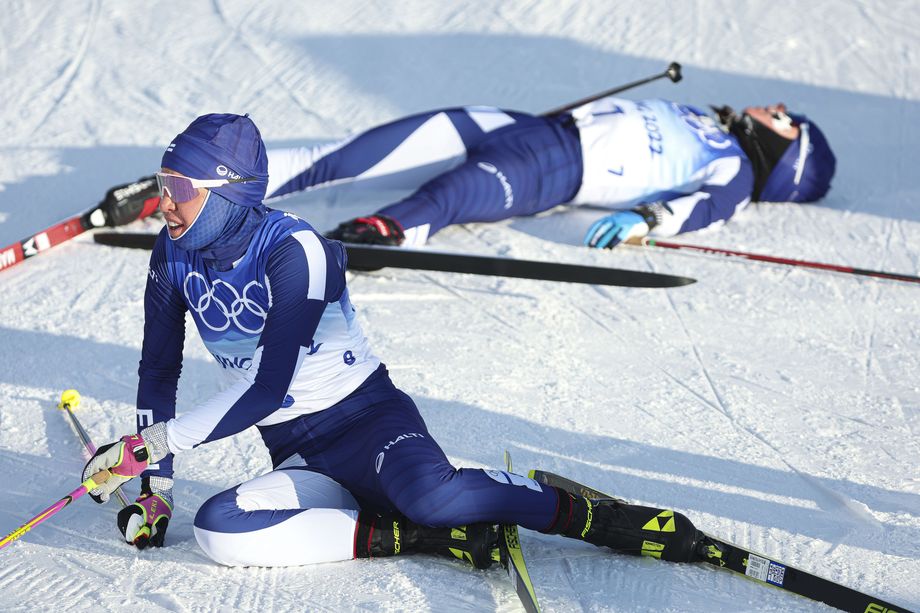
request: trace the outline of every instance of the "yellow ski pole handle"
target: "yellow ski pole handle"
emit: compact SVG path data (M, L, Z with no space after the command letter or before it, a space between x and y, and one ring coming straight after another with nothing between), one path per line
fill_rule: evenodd
M24 535L34 527L46 520L84 494L96 488L107 481L111 477L111 473L107 470L103 469L92 476L85 481L76 489L6 536L0 542L0 550Z

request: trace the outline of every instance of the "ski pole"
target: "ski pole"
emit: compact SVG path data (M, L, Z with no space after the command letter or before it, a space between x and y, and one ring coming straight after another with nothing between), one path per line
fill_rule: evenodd
M583 105L608 96L614 95L665 77L676 83L682 79L681 66L678 62L671 62L665 71L636 81L615 87L567 104L543 113L542 116L547 116L554 115L566 112Z
M749 260L760 261L784 265L811 268L885 279L916 283L920 283L920 277L905 274L871 270L842 265L830 264L773 256L757 254L747 252L665 241L646 237L641 240L641 245L679 250L687 250L709 254L740 258Z
M68 389L62 393L60 402L58 408L64 410L68 417L73 428L91 457L95 454L97 449L73 412L73 409L80 405L81 398L79 392L74 389ZM130 503L119 488L114 493L123 507L127 507Z
M0 550L9 544L23 536L34 527L48 519L59 511L84 494L104 483L111 477L111 473L107 470L103 469L92 476L85 481L76 489L5 537L0 542Z

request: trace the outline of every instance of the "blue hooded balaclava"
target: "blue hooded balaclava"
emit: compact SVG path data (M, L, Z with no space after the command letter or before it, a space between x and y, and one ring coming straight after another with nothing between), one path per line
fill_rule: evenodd
M800 129L800 134L788 147L778 161L765 182L758 200L772 202L813 202L824 196L830 187L831 180L835 172L836 160L823 133L806 116L789 113L792 120Z
M251 179L247 181L209 189L209 193L198 215L182 235L174 240L176 246L187 251L200 251L208 264L219 269L228 269L245 251L253 232L265 216L266 209L262 204L268 181L268 166L265 147L258 129L249 117L232 114L209 114L198 117L181 133L175 137L163 155L161 166L195 179Z

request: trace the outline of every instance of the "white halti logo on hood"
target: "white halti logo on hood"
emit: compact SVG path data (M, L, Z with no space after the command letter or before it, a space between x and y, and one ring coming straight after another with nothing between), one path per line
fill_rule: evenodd
M215 170L218 175L222 177L226 177L230 179L239 179L243 177L228 168L224 165L218 165Z

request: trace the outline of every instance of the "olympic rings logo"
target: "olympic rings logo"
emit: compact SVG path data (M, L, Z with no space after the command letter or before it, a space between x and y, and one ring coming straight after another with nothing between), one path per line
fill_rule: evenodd
M209 286L206 278L200 273L192 271L186 277L183 284L184 295L192 311L198 315L198 319L208 328L213 331L220 332L228 329L231 323L235 324L237 328L243 332L253 334L260 334L264 327L267 312L258 302L247 296L248 292L252 287L263 288L261 284L254 280L249 282L243 289L241 294L231 285L220 279L216 280L213 285ZM246 311L260 318L261 323L257 329L252 329L245 326L238 317ZM203 293L194 302L189 293L189 284L195 277L204 289ZM224 285L233 297L229 305L215 293L219 285ZM217 325L207 320L206 314L216 312L223 321Z
M700 140L716 149L720 150L729 148L734 142L715 124L713 119L707 116L700 116L684 105L679 105L672 103L672 107L676 110L682 119L691 129Z

